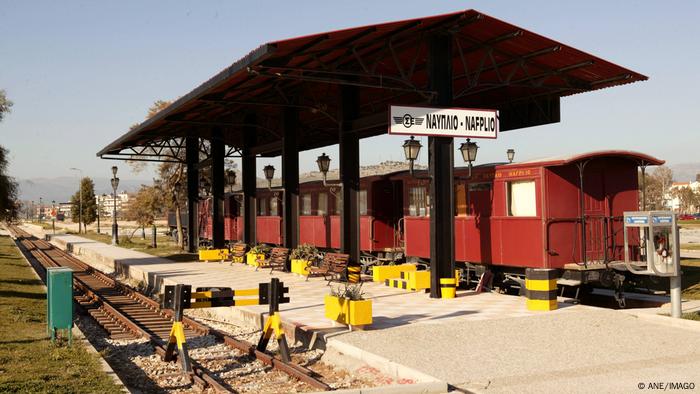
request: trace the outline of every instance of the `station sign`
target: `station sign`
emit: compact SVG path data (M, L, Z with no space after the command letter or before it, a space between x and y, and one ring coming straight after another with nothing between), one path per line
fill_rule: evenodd
M389 134L474 138L485 138L496 139L499 131L498 111L490 109L444 108L439 108L408 106L396 106L390 105Z

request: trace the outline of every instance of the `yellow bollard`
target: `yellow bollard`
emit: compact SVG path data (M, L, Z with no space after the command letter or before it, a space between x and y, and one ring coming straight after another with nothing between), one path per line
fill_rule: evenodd
M456 298L456 278L452 278L441 278L440 281L442 298Z
M353 283L359 283L360 281L360 277L361 267L359 266L350 266L347 268L348 276L348 282Z
M557 283L558 271L555 269L536 269L528 268L526 271L526 284L527 309L534 311L549 311L557 309Z

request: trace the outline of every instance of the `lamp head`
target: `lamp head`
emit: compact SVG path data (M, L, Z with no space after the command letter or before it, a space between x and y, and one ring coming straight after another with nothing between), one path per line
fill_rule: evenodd
M470 164L476 160L478 149L478 145L475 143L470 141L470 139L467 139L467 142L461 144L459 149L462 155L464 161Z
M229 170L226 172L226 176L227 184L230 186L234 186L236 181L236 174L234 170Z
M317 157L317 161L316 161L320 172L321 172L325 175L329 170L330 162L331 160L329 156L328 156L324 153L322 153L322 155Z
M515 153L514 149L508 149L507 152L507 157L509 162L512 163L514 158Z
M266 165L263 169L264 174L265 178L268 182L269 183L271 183L272 179L273 179L275 170L274 166L270 165Z
M411 136L410 139L406 140L403 145L404 152L406 160L413 161L417 160L422 145L419 141L415 140L415 136Z
M115 178L118 170L117 166L112 166L111 169L114 177L115 175Z

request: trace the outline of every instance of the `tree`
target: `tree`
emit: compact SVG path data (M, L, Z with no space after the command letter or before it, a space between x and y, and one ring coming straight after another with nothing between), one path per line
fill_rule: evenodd
M7 157L8 151L0 145L0 221L12 221L17 219L19 213L20 205L17 198L18 187L14 179L6 174L8 163Z
M85 230L86 226L96 221L97 215L97 206L94 189L94 182L88 177L81 178L80 189L71 198L71 210L72 220L74 223L80 221L81 211L82 208L82 221L83 229Z
M0 221L11 221L16 219L18 215L20 206L17 199L18 186L12 177L6 174L8 163L8 152L4 147L0 146ZM4 90L0 90L0 121L2 121L5 115L10 112L13 103L7 99L6 94Z
M697 208L700 204L700 192L695 191L691 187L685 186L687 187L680 187L673 189L672 194L673 196L678 198L679 202L679 211L682 213L693 213Z
M137 222L140 227L153 226L155 230L155 220L163 214L163 191L157 186L150 186L142 185L140 189L131 201L128 208L125 213L125 217L129 220ZM156 247L155 231L153 231L152 247Z
M669 195L669 190L673 181L673 173L671 169L665 166L660 166L650 174L649 173L645 174L646 192L646 208L642 207L642 200L640 197L640 209L653 210L662 210L667 208L665 202ZM641 173L640 178L639 187L642 187Z
M5 90L0 90L0 121L2 121L4 117L7 113L11 112L11 107L13 106L13 102L7 99Z

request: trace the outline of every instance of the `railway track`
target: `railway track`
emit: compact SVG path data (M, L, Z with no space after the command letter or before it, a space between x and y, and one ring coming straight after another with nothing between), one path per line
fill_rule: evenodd
M165 347L172 325L172 311L160 308L159 303L99 271L46 241L37 238L15 226L7 226L20 245L23 252L32 256L44 269L48 267L70 267L73 271L74 287L77 291L75 301L95 319L109 334L112 339L126 339L147 338L154 347L156 353L162 356L165 352ZM318 375L313 371L293 363L289 363L258 350L251 343L237 339L185 316L183 320L187 339L210 334L220 343L249 355L262 362L318 389L331 390L330 386L320 380ZM210 388L217 392L232 392L230 388L220 382L203 366L192 359L194 373L191 377L193 383L203 388ZM46 272L41 272L42 277Z

